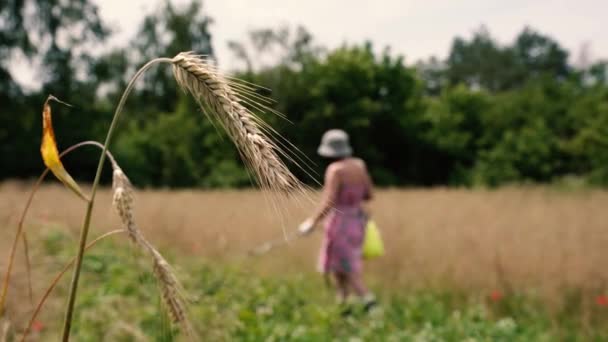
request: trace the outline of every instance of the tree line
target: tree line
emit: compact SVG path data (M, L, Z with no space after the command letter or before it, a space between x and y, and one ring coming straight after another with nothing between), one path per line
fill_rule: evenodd
M289 122L275 115L261 114L273 128L311 159L309 164L320 175L325 163L314 155L321 135L326 129L341 128L349 132L356 154L366 160L378 185L411 186L453 185L458 186L497 186L510 183L549 183L571 178L600 187L608 184L608 62L602 61L571 62L570 53L553 38L526 26L510 44L499 44L483 26L469 37L455 37L446 59L432 58L411 65L388 49L378 52L370 41L330 48L319 45L304 27L284 27L253 30L244 41L227 43L242 66L234 72L236 77L264 86L257 91L276 100L272 108L287 115ZM126 46L109 49L104 46L113 31L100 19L96 5L89 0L70 1L36 0L27 11L22 0L0 3L0 102L0 154L3 158L0 179L36 177L43 168L38 152L41 130L40 107L49 92L75 107L54 107L54 123L61 149L87 139L102 140L118 97L137 68L153 58L190 50L209 56L222 66L213 53L213 21L205 12L202 2L194 1L182 9L166 2L142 18L137 34ZM194 102L177 88L168 68L156 68L146 75L129 100L112 151L137 185L183 187L243 187L251 184L234 147L202 114ZM65 158L66 167L79 179L89 179L96 164L94 154L77 152ZM36 90L27 89L16 81L10 67L16 59L37 65ZM294 170L307 182L311 179L294 165Z

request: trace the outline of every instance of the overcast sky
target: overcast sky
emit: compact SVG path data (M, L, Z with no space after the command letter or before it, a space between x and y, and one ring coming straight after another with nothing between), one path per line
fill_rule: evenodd
M318 42L329 47L335 47L344 42L358 43L366 39L373 41L376 47L390 46L393 52L405 55L408 63L434 55L444 57L447 53L452 39L456 36L470 36L471 32L481 25L486 25L494 36L503 43L511 42L526 24L553 37L570 50L575 61L582 45L588 42L591 58L608 58L608 0L377 0L373 1L351 0L204 0L204 10L216 21L211 28L214 47L219 60L224 68L232 68L235 62L227 48L227 40L243 40L250 29L262 27L276 27L282 24L300 24L308 28ZM159 2L147 0L97 0L103 18L120 32L112 39L115 44L124 43L133 35L144 13L155 8ZM188 0L172 0L178 4L185 4Z
M511 42L524 26L528 25L556 39L571 52L571 61L576 62L583 44L587 44L591 59L608 58L608 0L377 0L373 1L355 0L203 0L204 11L216 21L211 27L213 43L221 68L230 70L238 65L226 46L229 40L242 41L249 30L264 27L277 27L281 25L303 25L311 32L317 42L331 48L346 43L359 43L367 39L372 41L378 50L390 45L392 52L404 55L408 64L435 55L441 57L446 57L452 39L456 36L470 37L473 31L484 24L501 43ZM160 1L150 0L93 0L98 4L102 18L116 30L110 45L124 45L133 37L144 15L160 6ZM20 65L15 76L27 83L29 78L27 66ZM190 0L172 0L179 5L185 5Z

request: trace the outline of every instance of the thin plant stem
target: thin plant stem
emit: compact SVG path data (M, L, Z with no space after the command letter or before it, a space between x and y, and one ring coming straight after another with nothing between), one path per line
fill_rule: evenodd
M30 193L24 209L20 218L17 229L17 232L13 242L9 256L9 260L5 274L3 282L2 291L0 295L0 317L3 316L5 308L5 300L7 295L9 282L12 272L17 244L23 232L23 225L25 218L30 206L34 196L43 180L48 173L49 169L47 167L39 177L33 187Z
M172 58L158 58L150 61L140 68L130 81L123 93L115 112L104 142L95 177L92 185L90 199L88 203L81 231L78 252L70 286L67 306L65 314L62 337L63 342L69 341L71 327L81 267L85 249L92 213L94 206L96 192L100 179L105 159L105 155L111 140L116 125L127 98L134 86L136 80L148 69L156 63L166 62L171 63Z
M5 274L2 287L2 291L0 293L0 317L3 316L5 309L5 301L8 291L8 287L11 275L18 241L20 237L24 240L24 246L27 246L27 242L25 239L25 233L23 230L25 219L34 197L42 182L50 170L46 168L33 186L19 220L16 234L12 245L7 268ZM75 144L69 147L60 154L60 158L75 150L83 146L88 145L96 146L102 149L103 145L98 142L94 141L86 141ZM31 279L29 276L29 269L28 271L28 284L31 293ZM108 156L113 163L115 163L114 158L108 152ZM26 252L27 265L30 265L29 256Z
M25 341L26 338L30 331L33 324L47 299L58 283L59 281L74 263L76 261L76 257L73 257L69 263L65 265L63 269L57 274L39 301L30 319L28 324L25 329L22 336L21 341ZM85 250L89 249L103 239L115 234L127 232L123 229L118 229L106 233L98 237L92 241L86 246Z
M22 238L24 250L25 261L28 286L28 293L30 302L30 306L33 306L33 292L31 280L31 266L29 252L29 245L26 232L22 232Z

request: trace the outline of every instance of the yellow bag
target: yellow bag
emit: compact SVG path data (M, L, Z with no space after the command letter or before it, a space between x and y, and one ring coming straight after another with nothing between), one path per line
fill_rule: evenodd
M365 230L365 234L362 249L362 254L364 259L370 259L384 255L384 247L383 242L376 224L373 220L369 219L366 225Z

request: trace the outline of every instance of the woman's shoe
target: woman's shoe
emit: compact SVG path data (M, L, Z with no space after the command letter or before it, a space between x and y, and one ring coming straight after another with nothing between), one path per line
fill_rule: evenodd
M340 316L343 317L347 317L353 314L353 311L352 306L348 305L346 305L342 307L340 311Z
M363 298L363 306L364 312L368 313L370 311L375 307L377 306L377 302L375 296L371 293L367 293Z

